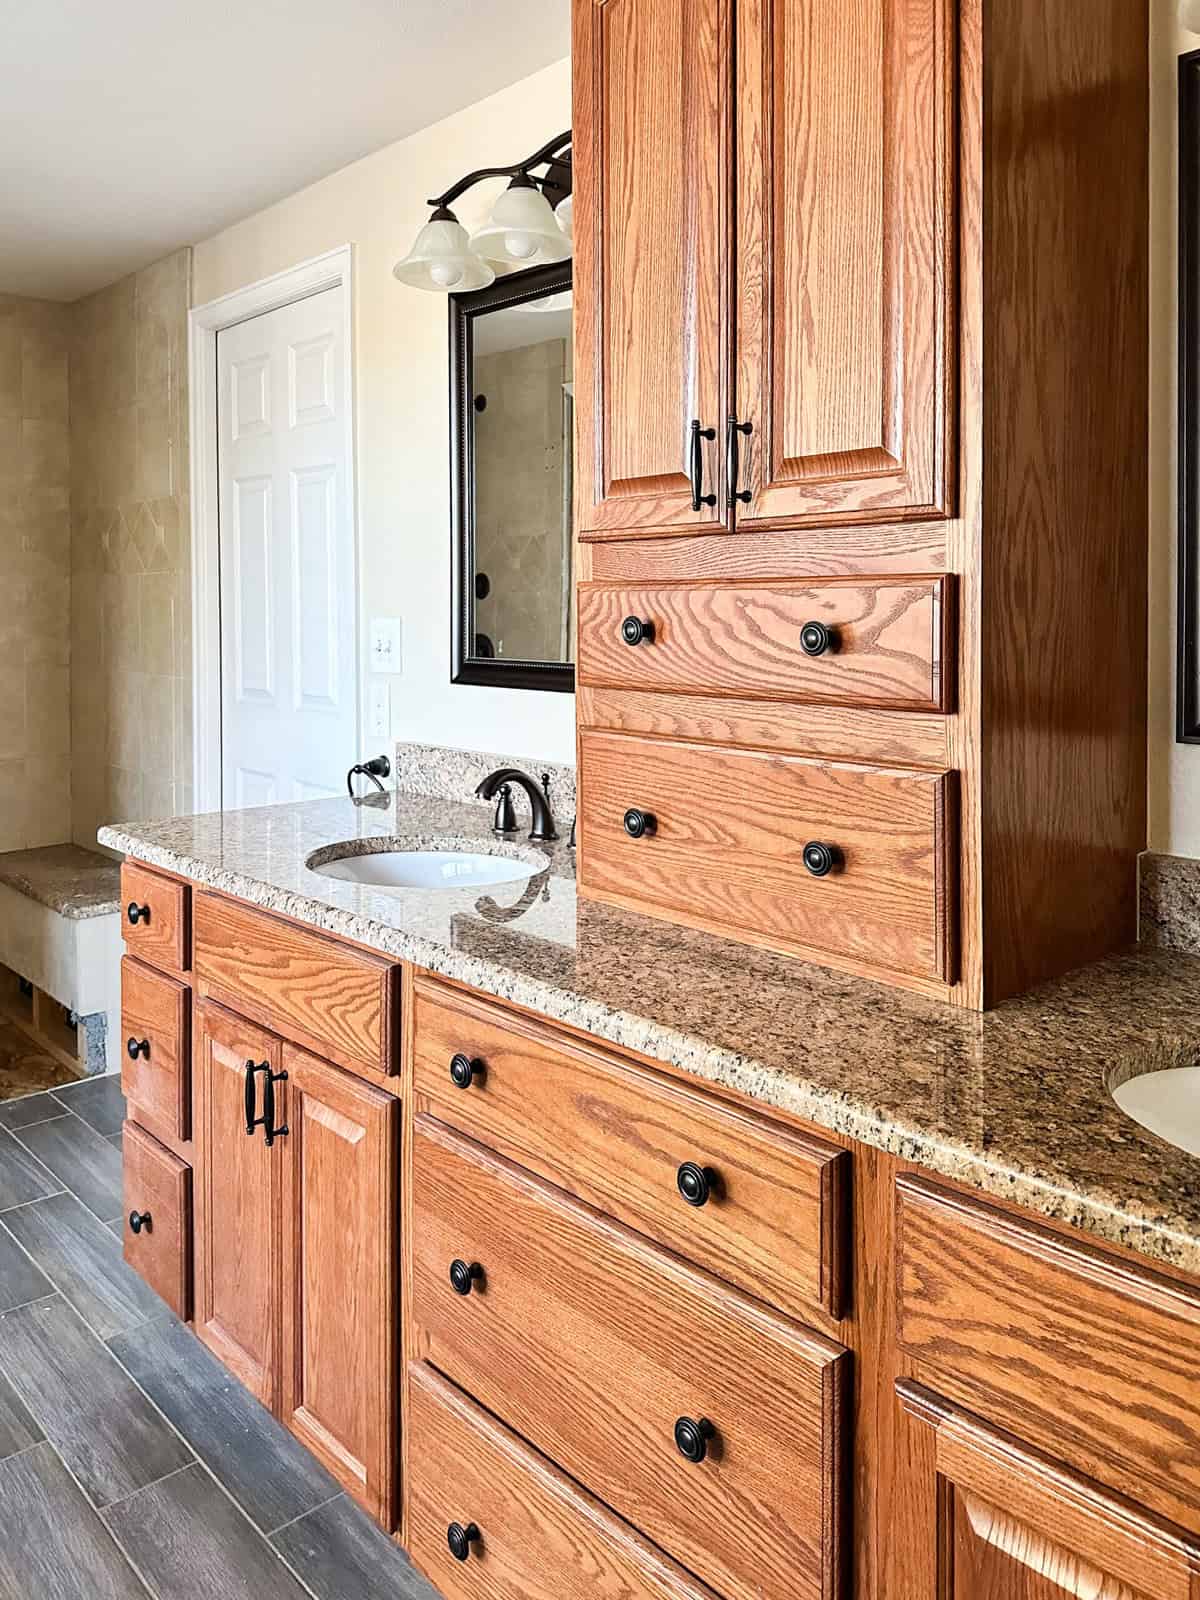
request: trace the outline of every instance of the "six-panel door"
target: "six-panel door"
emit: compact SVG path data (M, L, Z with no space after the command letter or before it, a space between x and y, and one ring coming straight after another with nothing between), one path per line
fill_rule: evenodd
M273 1035L212 1004L197 1007L195 1070L195 1134L197 1146L195 1209L196 1333L234 1374L268 1408L276 1404L279 1361L279 1287L281 1244L281 1151L277 1144L268 1148L261 1125L246 1134L246 1074L253 1074L256 1115L262 1114L265 1068L276 1074L281 1070L282 1045ZM286 1114L285 1084L276 1084L276 1114Z

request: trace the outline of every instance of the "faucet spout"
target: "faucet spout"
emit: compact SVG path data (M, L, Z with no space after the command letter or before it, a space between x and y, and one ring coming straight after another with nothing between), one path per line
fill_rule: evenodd
M492 800L503 784L514 784L523 789L529 798L531 809L531 828L528 837L532 842L551 842L558 838L548 797L536 780L519 769L510 767L498 769L487 775L477 787L475 793L479 799Z

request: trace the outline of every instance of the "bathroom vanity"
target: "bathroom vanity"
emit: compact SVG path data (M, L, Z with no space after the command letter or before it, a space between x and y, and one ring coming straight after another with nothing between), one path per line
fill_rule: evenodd
M568 846L542 846L530 887L381 889L312 868L386 849L491 853L490 806L396 796L387 812L335 800L104 831L104 842L124 851L127 1258L231 1369L404 1545L447 1600L478 1596L807 1596L909 1600L1056 1600L1060 1594L1186 1600L1200 1596L1200 1215L1193 1159L1140 1131L1110 1100L1114 1078L1195 1054L1200 962L1149 951L1101 964L982 1017L577 897Z

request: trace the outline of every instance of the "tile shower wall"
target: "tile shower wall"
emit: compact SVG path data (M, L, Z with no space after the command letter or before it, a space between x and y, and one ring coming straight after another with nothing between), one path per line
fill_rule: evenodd
M60 842L69 836L71 799L69 650L70 543L69 410L68 368L71 308L65 305L0 295L0 851Z
M191 809L191 654L188 480L187 312L190 301L191 251L185 249L71 306L74 321L70 382L71 456L71 744L74 776L72 836L79 844L94 845L96 828L103 822L163 816Z

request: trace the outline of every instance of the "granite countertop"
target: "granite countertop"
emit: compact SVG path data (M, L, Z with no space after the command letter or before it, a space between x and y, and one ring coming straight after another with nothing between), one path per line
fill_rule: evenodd
M71 843L8 852L0 854L0 882L67 918L81 920L117 913L119 907L120 869L118 861Z
M1139 1128L1112 1103L1107 1085L1144 1069L1200 1063L1200 957L1144 948L1089 967L982 1016L576 897L573 854L564 843L539 848L546 867L528 883L478 890L376 890L322 876L305 866L312 853L345 840L364 852L393 837L407 846L493 849L490 806L394 795L382 809L337 799L104 828L98 837L110 847L505 998L905 1159L1200 1276L1200 1162Z

